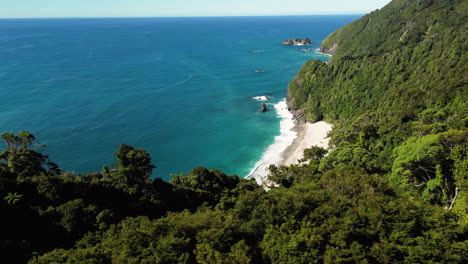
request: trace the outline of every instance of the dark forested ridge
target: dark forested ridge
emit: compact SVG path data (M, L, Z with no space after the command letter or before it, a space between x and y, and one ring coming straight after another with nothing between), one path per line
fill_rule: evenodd
M290 84L287 99L293 110L304 112L307 120L325 119L334 123L331 153L317 147L306 150L302 165L270 167L270 179L277 183L276 187L267 192L253 181L199 167L184 175L176 175L168 182L149 178L154 167L151 158L145 150L122 144L115 154L116 163L105 166L101 172L83 175L72 175L63 171L44 154L44 147L28 132L1 134L5 147L0 154L0 262L5 263L174 263L468 263L467 152L468 140L466 38L468 1L428 0L395 0L381 10L376 11L332 34L323 42L322 50L335 53L329 64L310 60Z

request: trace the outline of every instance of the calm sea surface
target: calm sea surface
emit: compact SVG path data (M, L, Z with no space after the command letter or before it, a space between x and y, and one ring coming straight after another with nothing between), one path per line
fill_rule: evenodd
M170 180L170 174L186 173L196 165L219 169L230 174L246 176L279 133L280 119L272 106L284 99L288 83L308 59L328 60L327 56L318 53L319 43L331 32L360 17L356 15L342 16L240 17L205 18L128 18L106 19L0 19L0 133L24 130L32 132L40 142L46 144L45 153L64 170L85 173L101 170L103 165L109 165L115 162L113 154L121 143L145 149L151 154L155 169L154 176ZM314 45L305 47L280 45L283 39L309 37ZM260 103L251 97L267 94L272 99L267 105L272 111L263 114L259 113Z

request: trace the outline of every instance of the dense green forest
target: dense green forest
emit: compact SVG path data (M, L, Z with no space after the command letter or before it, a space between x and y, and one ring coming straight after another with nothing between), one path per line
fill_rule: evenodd
M316 60L307 62L289 86L288 99L290 108L304 110L306 118L313 121L324 119L330 120L335 124L332 140L333 151L320 163L321 171L347 165L359 166L369 172L382 174L396 190L411 193L433 203L450 208L465 217L468 196L466 192L467 176L466 152L468 141L468 89L466 85L468 71L467 54L468 33L467 28L468 1L440 0L395 0L381 10L373 12L335 32L325 39L321 48L323 52L333 52L333 57L328 64Z
M334 54L330 62L308 61L288 87L288 102L293 111L312 121L326 119L334 124L330 151L316 147L306 150L301 165L270 167L270 179L277 184L267 192L253 181L199 167L184 175L175 175L169 182L149 178L155 168L149 155L145 150L122 144L115 154L115 163L104 166L101 172L73 175L63 171L45 155L44 148L31 133L22 131L17 134L3 133L4 150L0 152L0 249L2 263L384 263L468 263L468 117L467 60L467 30L468 0L395 0L382 9L375 11L331 34L323 43L322 50Z

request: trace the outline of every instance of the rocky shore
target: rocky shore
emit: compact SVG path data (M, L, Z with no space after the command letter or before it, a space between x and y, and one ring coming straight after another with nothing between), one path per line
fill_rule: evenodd
M300 46L307 45L311 45L311 42L309 38L302 39L294 38L292 39L285 40L281 43L284 45L291 45Z
M335 43L330 47L325 47L322 45L319 50L321 52L329 55L333 55L336 50L337 50L338 46L338 45L339 44Z

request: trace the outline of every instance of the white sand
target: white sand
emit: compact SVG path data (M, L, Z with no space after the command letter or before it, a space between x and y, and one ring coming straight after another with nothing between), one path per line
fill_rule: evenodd
M292 144L294 140L297 136L297 132L292 130L295 125L293 119L293 114L289 112L285 101L282 101L274 105L277 115L281 118L280 125L280 135L276 136L273 144L269 146L262 155L261 159L257 161L254 167L250 172L247 178L254 178L258 184L263 185L267 185L268 169L269 165L272 164L279 166L283 158L282 153Z
M327 134L332 130L332 125L323 121L322 121L311 124L305 124L297 125L292 129L297 132L297 136L294 140L292 144L283 152L283 159L280 165L284 165L288 166L292 164L299 164L298 160L303 158L303 154L304 150L313 146L318 146L327 149L330 139Z
M319 146L327 149L329 140L328 135L332 128L332 125L322 121L312 124L308 124L294 125L293 114L289 112L285 101L282 101L275 105L278 116L282 118L280 122L280 135L275 138L275 142L266 149L261 158L255 165L254 167L246 178L252 178L256 180L258 184L262 185L267 189L272 183L268 181L268 167L272 164L276 166L296 164L303 156L303 151L307 148L314 146Z

